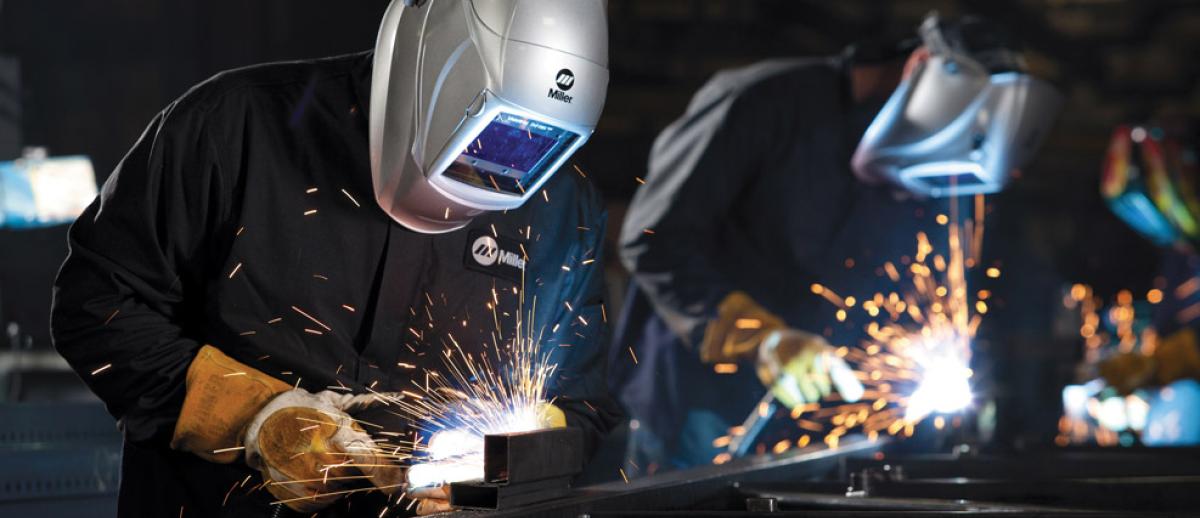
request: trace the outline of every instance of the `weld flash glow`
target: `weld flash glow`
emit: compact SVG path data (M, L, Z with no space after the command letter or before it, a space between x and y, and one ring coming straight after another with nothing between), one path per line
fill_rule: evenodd
M973 399L970 382L972 372L967 366L958 347L944 343L936 343L924 358L918 358L920 381L915 391L910 395L904 419L911 422L919 421L932 414L947 414L959 412L969 407Z
M839 347L835 354L855 366L854 372L830 372L831 378L852 376L862 383L862 390L840 395L841 405L812 404L793 410L791 416L803 430L824 434L823 443L836 448L840 437L858 429L871 440L881 435L911 436L920 422L929 417L956 413L970 407L973 401L971 359L971 343L988 305L981 303L992 295L985 289L973 297L968 290L966 271L981 265L985 204L982 194L974 198L973 216L960 219L955 200L943 226L948 230L948 247L943 253L936 250L925 233L917 233L917 253L900 264L886 262L878 271L894 283L896 288L861 297L842 297L829 287L815 283L810 290L836 307L838 320L854 321L855 317L866 317L866 339L859 345ZM999 267L989 267L988 278L999 278ZM940 420L943 425L957 426L958 419ZM736 437L743 432L733 429L728 437ZM728 461L723 456L713 462Z
M477 407L490 406L490 402L472 405L488 414L459 414L446 420L451 421L460 420L465 422L461 427L434 432L424 450L425 454L424 460L408 469L407 478L410 488L437 486L455 482L484 479L484 435L527 432L545 428L544 420L541 415L540 403L536 406L525 405L515 408L501 404L494 408L482 409Z
M484 435L527 432L547 428L549 420L546 413L551 403L547 397L548 386L557 369L549 353L541 350L540 336L526 330L523 319L517 321L516 337L493 346L487 353L479 356L466 353L451 336L453 346L443 351L446 375L430 376L431 383L419 397L399 401L396 406L406 415L411 416L415 427L430 439L425 444L416 439L411 446L411 465L407 477L410 488L435 486L455 482L483 479ZM530 311L527 321L534 321L534 313ZM500 321L497 315L493 315L495 323ZM534 299L532 307L536 308L538 302ZM498 336L503 336L502 330L497 329Z

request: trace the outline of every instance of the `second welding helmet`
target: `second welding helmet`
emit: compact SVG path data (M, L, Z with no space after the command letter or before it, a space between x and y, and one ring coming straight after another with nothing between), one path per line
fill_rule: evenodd
M920 40L930 56L902 81L865 132L852 159L852 167L859 178L870 183L890 182L918 195L936 197L999 192L1009 180L1013 171L1031 159L1050 129L1063 99L1054 87L1028 73L1022 56L1004 33L988 22L970 17L946 25L932 12L920 26Z
M385 15L375 50L369 114L370 155L375 197L382 209L403 226L422 233L442 233L460 229L481 213L520 208L588 140L597 123L605 101L609 77L607 25L604 0L393 0Z
M1101 193L1112 211L1130 227L1159 246L1173 246L1179 244L1200 242L1200 201L1197 197L1197 157L1187 138L1169 134L1164 128L1156 126L1123 126L1115 128L1108 148L1101 180Z

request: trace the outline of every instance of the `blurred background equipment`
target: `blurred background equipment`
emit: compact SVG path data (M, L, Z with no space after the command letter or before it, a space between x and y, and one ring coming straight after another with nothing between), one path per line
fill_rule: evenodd
M66 228L98 194L92 163L87 157L46 158L44 149L31 148L19 159L0 163L0 249L7 251L0 258L0 323L4 332L0 344L8 344L0 352L0 392L7 401L28 401L91 398L63 360L49 348L49 306L52 293L45 288L54 278L65 251Z
M91 161L86 157L48 158L44 149L30 148L21 159L9 162L0 162L0 227L18 230L66 225L74 221L97 196L98 191Z
M1200 237L1200 206L1195 133L1187 117L1172 113L1165 124L1118 125L1112 134L1101 177L1101 193L1115 215L1164 252L1163 267L1143 301L1128 290L1119 291L1114 301L1095 294L1090 286L1075 284L1063 298L1064 308L1078 312L1077 326L1084 345L1082 361L1076 369L1075 383L1063 389L1064 416L1060 419L1057 444L1096 444L1102 446L1200 446L1196 417L1200 412L1200 401L1196 401L1196 381L1200 376L1200 347L1195 330L1200 320L1200 260L1195 249Z

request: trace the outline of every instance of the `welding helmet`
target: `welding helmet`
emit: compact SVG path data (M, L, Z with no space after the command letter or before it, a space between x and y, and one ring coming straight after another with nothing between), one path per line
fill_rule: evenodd
M483 212L516 209L529 199L590 138L602 110L608 86L606 13L604 0L394 0L386 12L376 44L369 111L370 158L376 199L383 210L404 227L423 233L442 233L460 229Z
M1197 158L1195 150L1174 135L1169 135L1162 127L1122 125L1114 130L1106 156L1101 182L1101 192L1113 212L1129 226L1159 246L1169 246L1185 242L1200 243L1200 202L1196 193Z
M865 132L851 161L857 177L869 183L890 182L919 195L936 197L998 192L1005 186L1014 170L1031 159L1050 128L1061 103L1061 96L1050 84L1027 73L1023 58L998 28L978 18L966 18L952 24L944 24L934 12L926 17L920 28L920 40L930 56L903 79Z

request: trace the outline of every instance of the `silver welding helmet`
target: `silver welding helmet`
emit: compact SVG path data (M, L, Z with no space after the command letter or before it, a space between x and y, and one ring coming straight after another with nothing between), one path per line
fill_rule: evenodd
M401 225L421 233L443 233L459 229L484 212L519 208L590 138L602 110L609 80L605 0L393 0L385 15L375 50L369 114L370 154L375 196L379 206Z
M890 182L918 195L936 197L991 193L1002 190L1016 168L1022 167L1032 158L1051 127L1063 99L1052 85L1029 74L1022 57L995 27L974 17L946 26L934 12L926 17L920 28L921 41L930 57L904 78L864 133L850 164L858 177L869 183Z

